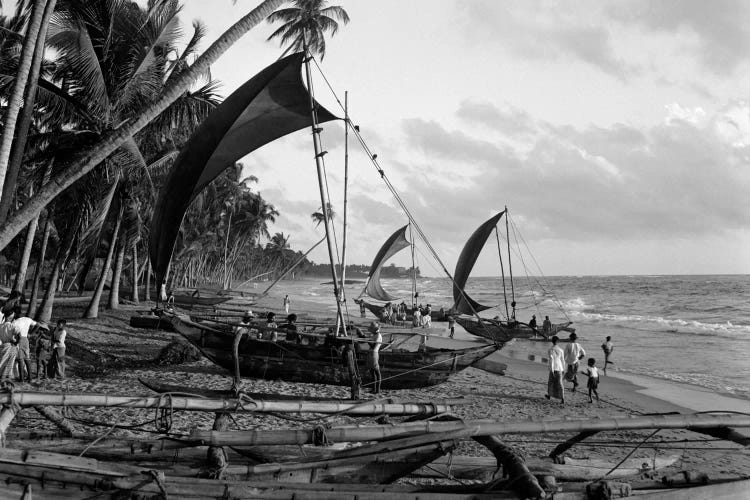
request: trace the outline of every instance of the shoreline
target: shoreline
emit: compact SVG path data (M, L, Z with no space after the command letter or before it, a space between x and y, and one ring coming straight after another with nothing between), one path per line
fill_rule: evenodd
M721 393L696 385L644 375L625 373L610 368L609 374L600 378L600 397L610 391L614 393L618 399L632 400L644 409L656 412L664 412L733 411L750 413L750 400L728 393ZM485 359L502 362L508 365L507 375L513 376L514 372L533 380L546 382L547 366L543 359L547 343L532 343L519 340L508 344L501 350ZM433 323L432 335L429 340L429 344L436 347L462 347L484 341L472 337L457 325L457 338L452 340L444 336L446 327L439 323ZM295 298L293 304L293 310L298 308L318 314L332 314L331 308L304 298ZM281 304L285 293L273 291L254 306L273 310L282 310L276 304ZM581 383L584 390L580 393L587 394L585 383ZM368 322L376 319L368 315Z

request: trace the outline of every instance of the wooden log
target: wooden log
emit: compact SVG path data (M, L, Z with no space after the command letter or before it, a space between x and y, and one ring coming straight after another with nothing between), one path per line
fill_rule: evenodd
M414 472L413 477L434 478L452 476L458 479L477 479L486 481L490 480L498 469L497 460L491 457L455 456L449 457L443 457L436 460L425 467ZM550 475L559 480L568 482L579 481L590 481L599 479L615 466L617 462L602 460L576 460L567 458L565 464L558 464L548 460L532 458L526 460L526 464L531 473L538 477ZM640 474L644 471L643 464L647 465L646 470L658 470L672 465L680 459L682 455L671 455L657 458L655 468L651 468L654 460L637 458L628 460L607 476L611 479L618 479Z
M678 415L623 417L587 419L549 419L502 422L494 420L469 420L457 422L422 421L390 425L372 426L346 426L334 427L326 431L328 438L333 442L381 440L415 434L456 432L465 437L486 435L547 433L650 429L656 428L673 429L690 427L697 428L708 428L720 426L750 427L750 416L739 414L716 415L698 414ZM308 429L288 430L258 430L227 432L195 431L189 436L189 440L214 445L247 446L285 444L309 444L314 442L313 431Z
M639 496L638 498L644 500L732 500L747 498L750 491L750 480L741 480L726 483L694 487L669 491L661 491Z
M38 405L33 408L39 413L58 427L65 435L72 436L75 430L69 420L54 408L45 406Z
M228 458L227 453L224 447L212 446L208 448L206 458L208 469L207 477L215 479L221 479L228 464ZM230 419L228 413L216 413L215 420L213 426L213 431L223 431L227 429Z
M549 455L550 458L556 461L557 457L561 455L576 444L577 444L590 437L598 433L600 431L585 431L576 435L562 443L556 446Z
M517 454L512 448L506 445L497 436L474 436L473 439L490 450L496 458L497 462L502 465L504 473L509 477L514 491L518 493L521 498L529 498L533 499L544 498L546 495L535 476L531 473L525 463L524 459Z
M0 404L9 404L12 398L19 406L84 406L142 408L158 408L187 411L301 413L309 412L327 414L366 415L425 415L445 413L452 410L451 406L425 402L403 403L386 403L375 401L341 402L308 402L303 400L291 401L267 401L248 398L230 398L212 399L171 395L159 396L113 396L102 394L50 393L17 391L12 395L0 392Z
M11 405L4 406L0 412L0 445L5 447L6 439L6 434L9 426L16 414L15 406L11 404Z
M750 445L750 436L740 433L732 428L726 427L722 427L699 429L688 427L689 430L711 436L717 438L734 442L746 447Z

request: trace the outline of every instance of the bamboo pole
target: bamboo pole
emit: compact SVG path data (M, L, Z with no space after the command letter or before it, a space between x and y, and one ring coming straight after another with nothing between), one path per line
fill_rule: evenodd
M87 393L48 393L25 391L17 391L12 394L0 394L0 404L10 404L11 400L20 406L87 406L133 408L157 408L189 411L283 413L302 413L309 412L327 414L370 415L433 415L452 411L451 406L427 402L395 403L373 401L355 402L280 401L256 400L249 398L218 398L214 399L197 397L165 395L157 396L112 396L104 394Z
M658 428L663 429L692 428L696 429L722 427L750 427L750 416L738 414L717 415L695 414L677 415L626 417L587 419L540 420L501 422L493 420L468 420L460 422L443 422L425 421L404 423L395 425L367 426L346 426L336 427L326 430L327 438L333 442L348 442L390 439L411 434L458 432L463 436L499 435L508 433L521 434L567 432L629 430ZM257 430L230 432L196 431L191 434L189 439L208 445L250 446L259 445L302 444L314 443L313 431L309 429L290 429L288 430Z

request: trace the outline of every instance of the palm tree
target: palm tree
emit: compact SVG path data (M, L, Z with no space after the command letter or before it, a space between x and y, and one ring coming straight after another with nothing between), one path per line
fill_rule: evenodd
M2 192L8 166L18 116L26 89L28 79L32 69L32 65L40 31L44 17L47 0L35 0L32 7L31 15L22 47L21 58L15 79L12 93L9 99L4 118L4 125L0 142L0 193Z
M314 54L319 54L322 60L325 54L325 33L330 32L332 37L337 33L339 26L337 19L345 24L349 23L349 16L341 6L326 6L326 0L294 0L294 7L283 8L272 13L267 19L268 23L283 22L281 26L268 37L269 41L278 37L282 46L290 44L282 56L292 50L297 51L307 49Z
M325 214L320 206L319 210L311 214L311 218L316 224L316 228L325 221L326 215L329 221L333 220L335 216L335 211L334 211L330 202L326 202L326 207Z
M133 118L117 126L114 130L104 133L99 141L93 145L82 150L70 163L66 170L56 175L27 203L5 222L7 223L0 228L0 249L5 248L16 235L57 196L75 182L92 170L117 149L123 145L186 92L196 80L204 76L214 62L245 33L258 24L283 2L283 0L264 0L261 4L232 26L201 55L191 66L172 81L155 100L144 103L138 112L132 114Z
M29 71L28 80L23 99L23 107L20 112L15 132L15 138L13 142L1 193L0 204L0 224L4 223L13 200L13 193L15 192L19 173L23 159L30 127L35 113L38 85L39 79L43 64L49 23L56 6L56 0L49 0L45 8Z

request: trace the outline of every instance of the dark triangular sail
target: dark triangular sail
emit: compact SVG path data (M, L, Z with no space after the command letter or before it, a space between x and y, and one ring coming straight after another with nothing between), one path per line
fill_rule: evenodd
M469 297L464 290L466 283L480 253L486 242L499 220L505 212L505 209L481 225L471 236L467 241L459 257L454 274L453 294L454 302L454 309L460 314L472 314L490 308L490 306L485 306L478 303Z
M406 231L408 224L395 232L387 239L376 255L371 265L365 292L369 296L377 300L388 302L396 300L398 298L387 293L382 287L380 283L380 275L382 267L388 259L411 244L406 238Z
M203 121L180 152L160 193L152 218L149 247L151 263L158 284L163 282L184 215L191 202L204 188L227 168L254 150L292 132L311 126L310 96L302 80L301 69L304 54L298 53L281 59L264 69L235 91ZM334 115L316 103L318 123L336 119Z

